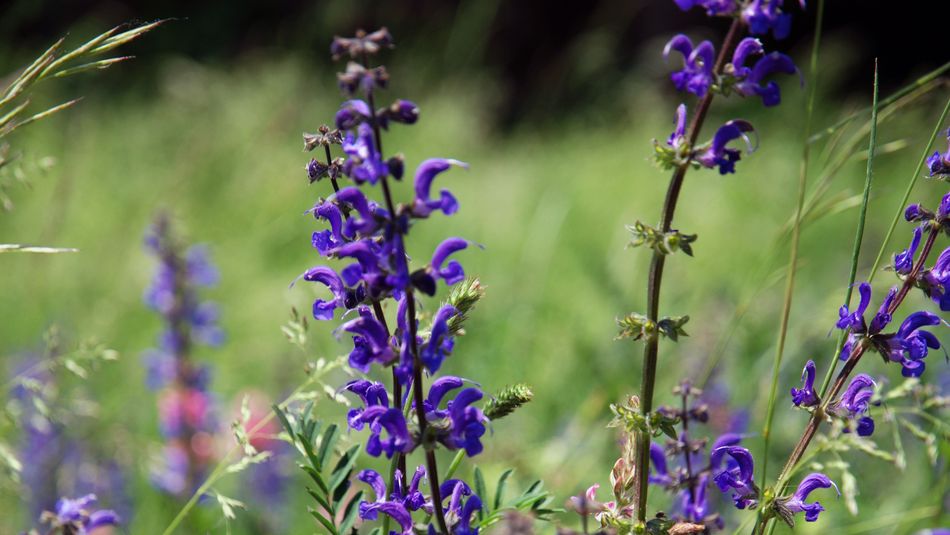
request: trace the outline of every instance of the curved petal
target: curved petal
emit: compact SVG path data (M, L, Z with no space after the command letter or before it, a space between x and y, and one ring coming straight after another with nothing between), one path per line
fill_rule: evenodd
M386 483L384 478L376 471L369 469L365 469L360 471L357 478L370 486L376 495L376 502L385 502L388 496Z
M737 71L743 67L747 59L750 55L755 55L763 53L764 48L760 40L756 38L748 37L741 40L735 49L732 60L732 64Z
M683 56L685 61L691 53L693 48L691 40L686 36L682 34L677 34L665 46L663 52L663 57L668 58L669 53L673 50L680 52Z

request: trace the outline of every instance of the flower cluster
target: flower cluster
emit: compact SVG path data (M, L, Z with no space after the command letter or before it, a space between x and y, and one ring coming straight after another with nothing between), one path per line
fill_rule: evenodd
M839 309L839 319L834 326L847 332L848 337L841 353L841 359L846 360L868 348L873 349L881 355L885 361L900 363L904 377L919 377L925 370L924 360L932 349L940 349L941 345L937 337L925 328L941 325L943 321L937 314L924 310L910 313L893 333L883 332L892 321L894 312L907 292L891 287L869 322L865 318L872 296L872 288L868 282L858 284L859 302L853 311L846 303ZM922 264L926 260L924 252L929 252L938 233L945 230L950 222L950 193L944 196L938 209L934 212L916 204L908 206L905 211L905 220L920 224L915 228L908 248L895 255L891 267L904 284L918 287L944 311L950 310L950 298L947 291L950 284L950 247L944 250L930 268ZM928 229L928 240L920 254L922 235Z
M75 535L84 535L96 532L102 528L118 525L120 520L117 514L111 510L93 510L92 505L98 500L95 494L89 494L76 499L62 498L56 502L55 511L45 511L41 517L41 522L49 525L49 534Z
M947 151L941 154L939 151L935 151L926 161L929 171L929 176L933 178L935 177L942 178L950 178L950 145L947 150ZM950 129L947 130L948 146L950 143Z
M389 484L375 471L363 470L358 477L375 491L377 500L360 504L359 515L365 521L375 520L380 513L391 517L406 535L413 530L412 512L422 510L434 516L437 530L459 534L478 533L472 522L473 511L481 508L481 501L466 483L452 479L441 484L430 476L432 465L417 468L408 484L404 458L421 446L434 462L431 451L440 445L448 450L462 450L471 457L480 453L488 419L476 404L484 398L481 389L459 376L436 377L426 389L423 380L435 376L452 353L461 322L482 293L478 284L465 284L431 314L428 327L420 327L420 295L434 296L442 283L452 288L466 278L462 266L453 256L469 247L470 241L456 237L447 238L429 254L411 256L425 259L425 264L412 266L406 240L414 224L435 214L452 215L460 208L457 199L445 188L434 194L433 184L452 168L466 168L464 163L450 159L428 159L419 164L413 175L413 198L406 203L396 204L390 187L405 176L403 156L384 157L380 133L394 124L414 124L419 118L419 108L408 100L396 100L391 106L375 107L378 90L387 87L389 77L384 66L370 66L369 59L382 49L393 47L393 39L385 28L371 33L359 32L352 38L335 37L330 51L335 58L350 56L345 72L338 74L339 85L347 98L335 116L335 129L323 125L317 134L304 134L305 150L324 146L325 160L312 159L305 169L311 182L329 177L334 192L306 212L329 227L312 233L311 245L322 258L344 262L340 269L320 265L307 270L298 278L325 287L330 296L315 299L311 312L318 321L343 320L336 332L350 339L349 365L355 371L368 375L375 369L391 368L392 386L366 378L354 379L341 388L362 402L347 413L349 429L369 432L365 451L373 456L397 457L399 469ZM419 484L428 478L430 496L423 495ZM331 147L338 146L343 156L332 158ZM371 198L373 186L381 193L378 201Z
M158 348L146 351L147 383L151 389L159 391L159 417L161 433L166 440L163 450L163 458L153 470L152 477L154 484L169 494L182 495L192 491L213 455L213 435L217 426L213 408L214 400L209 390L210 368L193 362L191 354L196 344L215 346L223 342L223 334L217 324L218 310L213 303L199 301L196 288L215 285L219 275L208 259L207 248L194 246L184 251L172 233L169 219L162 214L149 230L145 239L146 248L159 259L159 264L152 282L145 294L145 303L162 316L166 326L159 338Z
M707 490L714 482L718 483L735 465L731 458L722 454L725 449L740 444L742 437L738 429L728 430L714 440L707 455L705 438L695 438L690 429L690 423L705 424L709 421L709 406L701 399L703 392L684 380L673 392L681 398L680 407L659 407L660 412L679 421L682 428L675 440L669 440L665 447L656 442L651 442L650 458L651 470L649 483L663 488L677 496L673 511L676 520L723 528L723 522L719 514L712 508Z
M700 7L706 10L708 16L726 16L731 17L738 16L747 24L750 33L754 35L763 35L771 33L775 39L781 40L789 35L791 28L791 16L784 11L784 0L752 0L746 3L735 0L673 0L682 10L687 11L695 7ZM801 0L800 5L803 10L806 4Z
M63 395L63 385L51 370L53 360L61 356L56 348L56 335L51 333L48 339L50 354L42 360L32 356L16 364L11 395L6 405L11 415L16 414L22 435L17 457L22 465L20 480L26 491L23 495L31 517L38 518L44 512L58 503L61 496L94 494L102 497L126 519L131 518L131 499L127 492L126 475L121 465L113 458L106 458L86 437L84 427L67 407L90 402L86 399Z
M747 37L738 42L728 63L721 56L718 60L714 45L707 40L696 44L686 35L678 34L667 43L663 51L664 59L674 50L683 56L683 68L671 74L671 79L677 91L686 91L700 98L708 98L714 93L725 95L737 94L744 97L758 96L766 107L776 106L781 102L780 85L767 79L775 73L794 74L800 73L790 57L778 52L766 53L760 39ZM687 132L687 106L681 103L676 112L675 127L664 146L654 141L657 162L665 169L690 165L707 168L718 168L720 174L735 173L735 163L741 159L741 151L728 145L738 139L745 140L747 152L755 151L755 145L749 136L755 129L749 122L739 119L727 121L716 132L711 140L696 147L691 146L697 132ZM777 20L787 20L787 15L777 13L781 2L760 2L752 1L742 12L751 33L764 33L779 22L755 25L751 20L764 20L765 14ZM712 0L700 1L689 0L677 2L684 10L699 4L711 15L724 15L737 16L738 6L731 0ZM759 56L755 63L750 65L751 58Z

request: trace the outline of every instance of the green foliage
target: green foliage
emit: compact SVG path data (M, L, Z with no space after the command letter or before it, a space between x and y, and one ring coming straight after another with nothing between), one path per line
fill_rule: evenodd
M483 508L478 515L478 526L483 529L493 525L500 521L508 511L517 511L529 514L534 518L544 521L550 521L552 515L563 511L563 509L551 505L554 499L554 495L545 489L542 480L536 480L518 494L510 498L506 497L507 482L515 470L510 468L502 472L495 485L494 494L490 494L485 482L484 476L479 468L475 467L473 476L475 493L482 498Z
M275 404L273 408L285 431L287 440L295 446L307 462L299 463L300 468L307 474L315 486L307 486L306 491L316 503L318 507L308 509L311 516L331 535L347 535L357 519L358 507L363 495L362 489L353 494L348 493L360 446L355 444L337 456L334 447L338 440L338 428L336 424L330 424L324 428L322 423L312 417L313 402L309 402L302 411L292 414L285 411ZM331 467L333 457L338 457L336 463Z
M672 230L664 232L638 221L633 225L626 225L627 230L634 236L628 246L635 247L645 245L661 254L668 255L680 250L689 256L694 256L691 244L697 240L697 234L684 234L677 230Z

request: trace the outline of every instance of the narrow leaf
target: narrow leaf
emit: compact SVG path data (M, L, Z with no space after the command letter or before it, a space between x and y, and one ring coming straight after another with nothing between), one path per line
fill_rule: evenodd
M322 436L319 452L317 456L319 463L319 468L322 470L325 465L326 467L327 458L332 449L333 444L336 440L338 428L336 424L330 424Z
M498 480L496 487L495 495L493 503L493 510L496 510L500 508L503 499L503 495L506 485L509 476L513 473L513 469L509 469L502 473Z

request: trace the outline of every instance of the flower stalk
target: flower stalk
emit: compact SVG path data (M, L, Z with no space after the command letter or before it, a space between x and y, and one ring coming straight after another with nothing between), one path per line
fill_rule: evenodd
M636 460L637 464L635 488L637 501L637 521L642 524L646 523L647 475L649 469L651 436L649 432L639 432L637 436ZM657 366L659 336L651 336L646 339L640 392L641 414L648 415L652 412ZM666 255L653 251L648 280L648 319L654 322L659 321L659 300ZM689 161L675 168L669 183L661 215L661 232L669 232L684 179L689 166ZM722 71L732 50L737 44L743 25L742 19L737 17L733 20L715 63L714 72ZM701 99L689 125L686 136L690 146L695 144L712 101L714 93L710 91Z

